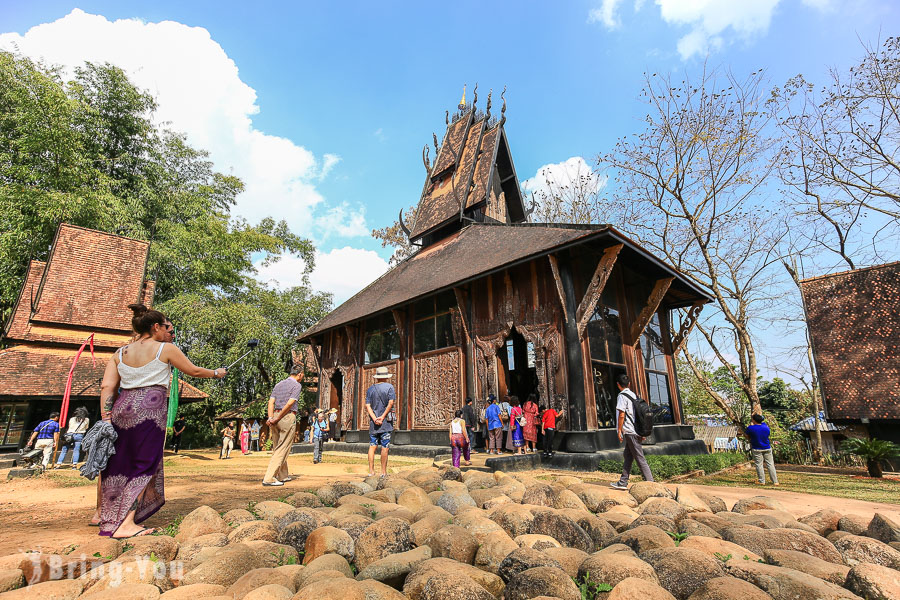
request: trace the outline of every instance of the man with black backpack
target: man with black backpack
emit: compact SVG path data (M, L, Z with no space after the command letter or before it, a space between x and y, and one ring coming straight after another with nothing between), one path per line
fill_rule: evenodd
M627 374L621 373L616 378L616 382L619 392L617 399L617 429L619 441L625 443L623 472L620 480L609 485L614 489L627 490L632 464L635 459L645 481L653 481L653 477L649 466L644 456L642 445L644 438L652 434L653 423L648 404L629 389L629 378Z

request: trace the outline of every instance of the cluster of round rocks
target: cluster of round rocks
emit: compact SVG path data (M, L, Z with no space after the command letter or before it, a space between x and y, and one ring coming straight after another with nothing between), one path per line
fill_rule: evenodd
M19 554L0 558L0 599L183 600L517 600L557 598L563 600L775 600L900 599L900 527L881 514L865 519L826 509L797 519L771 498L760 496L741 500L729 511L723 499L684 487L638 481L626 493L566 475L547 482L527 475L426 468L359 482L338 482L221 514L205 505L185 516L175 536L145 536L122 542L101 537L65 555Z

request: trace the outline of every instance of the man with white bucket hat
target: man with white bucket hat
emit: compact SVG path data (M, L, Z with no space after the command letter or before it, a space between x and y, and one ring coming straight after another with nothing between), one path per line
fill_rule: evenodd
M385 366L377 367L374 377L375 383L367 389L365 404L370 420L369 428L370 444L368 455L369 463L369 476L375 475L374 460L376 448L381 446L381 465L382 477L387 475L387 465L391 433L393 429L392 409L396 397L396 393L393 385L385 381L393 376Z

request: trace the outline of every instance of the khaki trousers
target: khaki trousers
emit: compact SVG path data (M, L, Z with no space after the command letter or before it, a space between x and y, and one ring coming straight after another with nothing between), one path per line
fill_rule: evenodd
M289 476L289 471L287 460L294 438L296 423L296 414L288 413L273 426L269 426L273 445L273 454L271 458L263 481L269 483L276 479L282 481Z

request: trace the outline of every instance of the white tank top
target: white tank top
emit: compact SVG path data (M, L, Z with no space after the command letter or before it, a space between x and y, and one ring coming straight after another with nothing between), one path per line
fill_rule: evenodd
M462 434L463 430L464 422L460 419L453 419L451 422L451 432L454 434Z
M166 342L161 343L154 359L139 367L133 367L124 363L122 359L122 349L119 350L118 372L120 376L120 387L124 389L131 389L159 385L168 388L171 380L171 366L163 362L159 357Z

